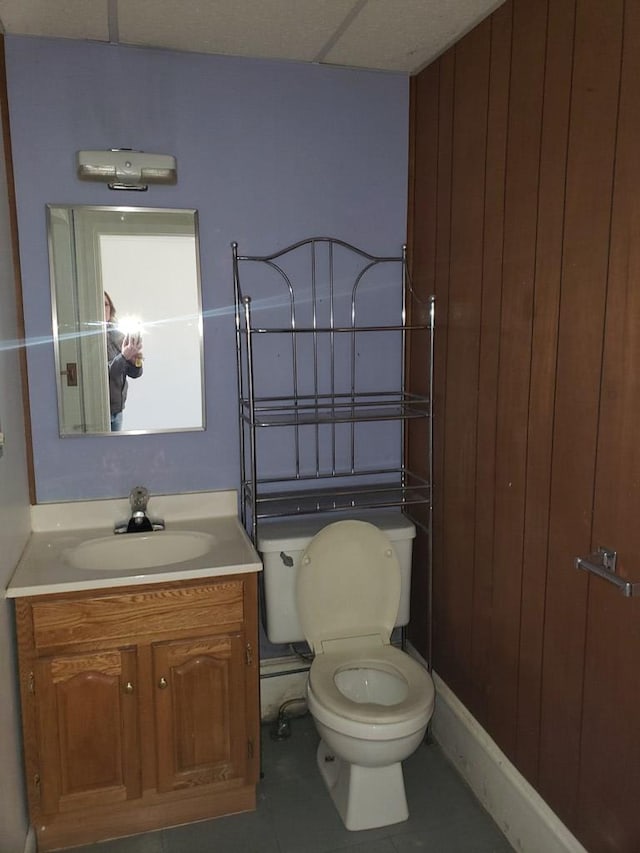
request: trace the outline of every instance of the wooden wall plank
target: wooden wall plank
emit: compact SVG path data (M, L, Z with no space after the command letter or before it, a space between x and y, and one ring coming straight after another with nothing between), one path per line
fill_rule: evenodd
M439 60L438 139L437 188L433 202L437 215L435 270L436 324L434 364L434 490L433 585L438 589L433 602L434 666L438 672L448 671L449 653L447 642L449 634L447 619L446 596L441 596L439 590L447 587L447 558L444 537L444 462L447 439L444 428L447 404L447 364L448 342L450 232L451 202L452 136L455 54L451 49Z
M439 598L446 611L447 655L452 664L448 679L464 702L474 704L469 689L471 666L471 635L473 600L473 537L459 535L459 524L472 531L475 521L476 429L478 397L479 323L481 307L484 189L490 26L486 22L474 30L456 46L455 87L453 118L451 205L451 259L449 273L449 295L445 429L444 531L447 566L446 576L440 578Z
M541 793L564 821L575 824L581 729L587 578L575 575L574 560L590 544L605 297L622 32L623 0L580 0L577 6L575 48L568 157L554 436L542 690L539 783Z
M426 323L428 319L428 297L435 292L436 236L436 206L432 202L437 193L439 82L439 64L434 64L421 75L411 80L411 126L410 130L413 189L410 196L408 251L410 275L410 288L417 298L408 298L408 319L410 324ZM432 653L428 620L428 604L430 593L428 578L429 558L428 534L419 527L414 542L411 600L412 614L408 634L412 643L426 660L430 661ZM423 333L409 334L407 344L407 372L408 386L415 394L428 392L429 362L428 341ZM428 450L424 426L420 421L409 421L406 430L406 454L409 468L420 476L429 477ZM429 515L425 508L417 507L414 511L418 521L428 529ZM415 187L420 187L420 192L415 193Z
M495 456L498 374L500 343L499 327L502 290L502 261L508 108L510 77L512 4L506 4L491 18L490 57L486 156L481 310L476 453L475 526L471 666L472 703L478 720L485 725L487 713L487 683L489 679L493 580L493 549Z
M640 169L638 163L640 130L640 4L626 3L617 143L604 346L604 362L599 427L594 519L592 548L605 544L618 550L620 576L640 582L640 443L637 436L640 419L640 242ZM634 853L640 849L640 726L638 719L640 696L640 599L625 599L612 586L595 577L589 580L588 611L578 813L580 834L587 849L611 853Z
M522 581L522 572L530 375L538 192L547 8L546 3L515 0L513 7L513 25L506 184L497 430L495 473L494 568L493 605L496 618L492 621L491 670L488 720L496 741L509 757L515 758Z
M519 656L517 733L516 754L519 769L533 784L537 781L547 554L558 324L564 217L564 198L575 13L575 0L554 0L548 7L547 40L538 206L530 397L529 401L521 623Z
M418 78L412 78L412 107L413 125L411 131L411 143L414 181L421 191L412 195L414 200L410 220L409 246L412 286L420 297L426 298L435 292L436 266L436 244L437 210L433 200L437 198L438 184L438 146L440 65L436 63L427 68ZM411 378L415 386L425 392L427 379L417 371Z

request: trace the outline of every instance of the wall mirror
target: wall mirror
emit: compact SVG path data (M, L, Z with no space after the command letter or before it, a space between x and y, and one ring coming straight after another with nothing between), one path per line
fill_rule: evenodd
M196 211L146 208L47 205L47 217L52 299L53 334L57 379L60 436L133 434L204 429L204 390L201 295Z

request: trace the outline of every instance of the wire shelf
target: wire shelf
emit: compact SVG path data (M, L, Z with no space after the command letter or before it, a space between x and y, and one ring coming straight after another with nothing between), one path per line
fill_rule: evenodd
M407 323L407 303L416 298L409 283L405 253L393 256L371 254L341 240L316 236L267 255L241 255L233 243L241 469L241 517L255 544L260 520L295 515L395 507L407 510L421 505L431 512L433 300L417 300ZM410 336L417 336L425 356L427 394L411 394L404 389L404 361ZM408 429L424 429L425 478L403 468L405 435ZM398 443L383 450L385 460L396 457L400 464L375 469L366 462L382 440ZM257 437L268 433L274 437L268 445ZM278 476L264 477L266 463ZM383 428L384 422L396 422L399 428ZM279 447L278 427L286 428Z

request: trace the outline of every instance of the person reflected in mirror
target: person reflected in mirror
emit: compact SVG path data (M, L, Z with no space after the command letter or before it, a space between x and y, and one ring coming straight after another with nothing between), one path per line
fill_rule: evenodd
M104 295L104 312L106 327L107 359L108 363L110 409L110 422L112 431L121 431L123 426L123 413L128 391L128 378L135 379L140 377L143 372L143 361L142 342L140 333L130 332L124 333L118 328L116 311L113 301L105 290Z

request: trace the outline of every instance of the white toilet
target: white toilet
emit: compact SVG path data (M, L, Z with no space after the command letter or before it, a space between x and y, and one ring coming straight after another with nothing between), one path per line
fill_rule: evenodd
M421 743L434 708L434 687L430 675L415 659L389 643L401 597L401 567L390 539L378 526L362 520L342 520L325 526L307 543L293 575L296 589L297 613L304 636L315 654L307 685L308 705L321 739L317 754L318 767L340 814L348 830L360 830L393 824L409 818L401 764ZM269 569L265 553L265 574Z

